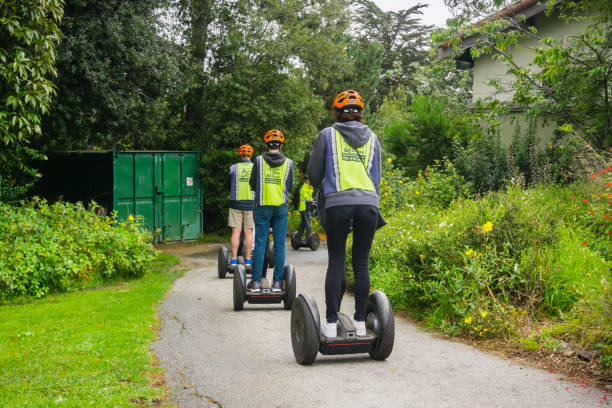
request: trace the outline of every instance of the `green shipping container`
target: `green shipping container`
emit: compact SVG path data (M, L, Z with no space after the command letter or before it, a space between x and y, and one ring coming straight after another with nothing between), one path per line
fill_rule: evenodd
M115 209L119 220L127 220L129 216L142 216L145 224L152 232L154 242L161 242L197 239L202 231L202 195L199 168L201 151L136 151L134 152L77 152L53 153L48 155L49 159L40 165L43 177L35 193L52 201L59 199L72 202L80 201L86 203L93 200L106 209L108 214Z

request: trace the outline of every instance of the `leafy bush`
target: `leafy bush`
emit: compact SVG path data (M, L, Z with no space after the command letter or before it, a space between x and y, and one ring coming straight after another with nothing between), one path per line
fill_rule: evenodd
M406 119L392 120L386 125L383 134L383 140L386 146L397 158L397 163L401 165L407 175L415 176L419 170L446 158L453 158L453 139L464 140L472 133L472 124L468 117L463 117L450 111L446 101L429 96L415 95L409 108L410 112Z
M471 185L472 192L481 194L490 191L496 191L502 188L506 184L508 172L506 149L501 143L499 137L493 134L484 134L473 137L467 144L458 143L460 142L455 140L455 163L458 173L462 175Z
M410 311L433 327L452 335L505 336L518 334L525 322L543 316L573 323L572 331L592 334L580 336L584 342L595 341L612 350L612 324L605 317L612 313L610 302L602 302L611 290L612 273L611 230L611 177L602 174L599 182L575 184L568 187L547 186L524 190L512 188L504 192L490 193L480 199L458 199L447 208L422 205L406 206L392 215L387 226L377 233L371 253L371 276L373 288L385 291L396 308ZM596 334L590 327L598 328ZM413 201L409 195L405 201Z
M454 166L448 161L441 163L436 161L434 165L426 167L425 171L420 171L415 179L406 178L393 163L392 158L388 158L383 164L383 173L380 188L380 204L381 212L386 216L404 208L417 205L427 205L433 208L444 208L458 198L469 196L470 184L465 182L464 178L458 174Z
M139 222L133 219L120 224L112 217L101 218L79 204L57 203L50 205L40 199L19 206L11 206L0 203L0 299L21 296L42 297L48 293L112 279L143 276L155 256L155 251L150 243L150 235L139 228Z

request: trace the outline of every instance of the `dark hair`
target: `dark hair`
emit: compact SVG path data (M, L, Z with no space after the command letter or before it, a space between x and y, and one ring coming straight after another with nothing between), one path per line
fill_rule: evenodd
M339 110L335 111L337 121L340 122L357 121L362 123L364 119L363 111L361 111L354 113L346 113Z

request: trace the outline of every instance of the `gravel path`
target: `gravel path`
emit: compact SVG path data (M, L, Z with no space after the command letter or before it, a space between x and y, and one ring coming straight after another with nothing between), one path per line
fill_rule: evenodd
M290 341L290 311L282 310L282 305L246 305L242 312L233 312L231 275L225 280L218 279L216 261L218 247L210 245L175 248L170 247L165 251L180 256L189 272L176 282L159 309L159 315L162 320L160 337L151 347L167 370L166 378L172 400L180 407L494 407L593 407L608 406L610 394L605 401L603 391L560 380L559 376L543 371L525 367L486 354L466 345L441 339L421 331L409 322L396 318L395 348L386 362L371 361L368 355L336 356L319 356L313 365L305 367L295 363ZM297 293L306 292L315 296L320 312L324 312L323 284L327 260L326 246L322 245L318 252L287 249L287 261L296 267ZM352 297L346 296L341 309L350 315L354 305Z

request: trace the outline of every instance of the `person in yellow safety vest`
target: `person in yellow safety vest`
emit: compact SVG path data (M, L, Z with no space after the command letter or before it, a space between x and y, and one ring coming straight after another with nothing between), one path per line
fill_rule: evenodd
M351 225L353 229L352 261L354 276L355 313L353 317L358 336L366 336L365 322L370 284L368 264L370 251L375 231L379 225L379 198L378 193L381 175L381 149L376 135L363 122L364 103L360 94L352 89L340 93L334 101L336 123L320 132L312 151L307 170L312 185L316 188L321 188L325 201L325 214L328 251L328 267L325 280L326 318L321 327L321 333L326 337L337 337L337 317L346 283L345 270L346 244Z
M253 258L251 281L247 284L247 290L258 293L261 289L261 279L266 241L270 226L272 227L274 244L274 275L271 287L273 292L281 291L282 281L284 273L285 251L285 243L287 227L289 193L292 187L293 171L293 161L285 157L280 151L285 140L283 133L276 129L271 129L263 136L268 152L256 158L250 180L251 189L255 192L255 208L254 212L255 230L255 246Z
M237 254L240 242L240 233L244 228L245 244L245 265L251 265L251 255L254 236L253 231L254 227L253 212L254 203L253 196L249 183L253 166L251 159L253 153L253 149L250 145L246 144L237 149L240 157L240 162L233 164L229 169L226 185L230 193L230 198L228 224L232 229L231 241L232 255L230 266L235 268L237 265Z
M306 229L305 239L309 238L311 234L311 225L313 194L313 189L307 176L306 178L305 176L304 183L300 189L300 200L298 210L300 213L301 220L297 232L297 238L302 240L302 235Z

